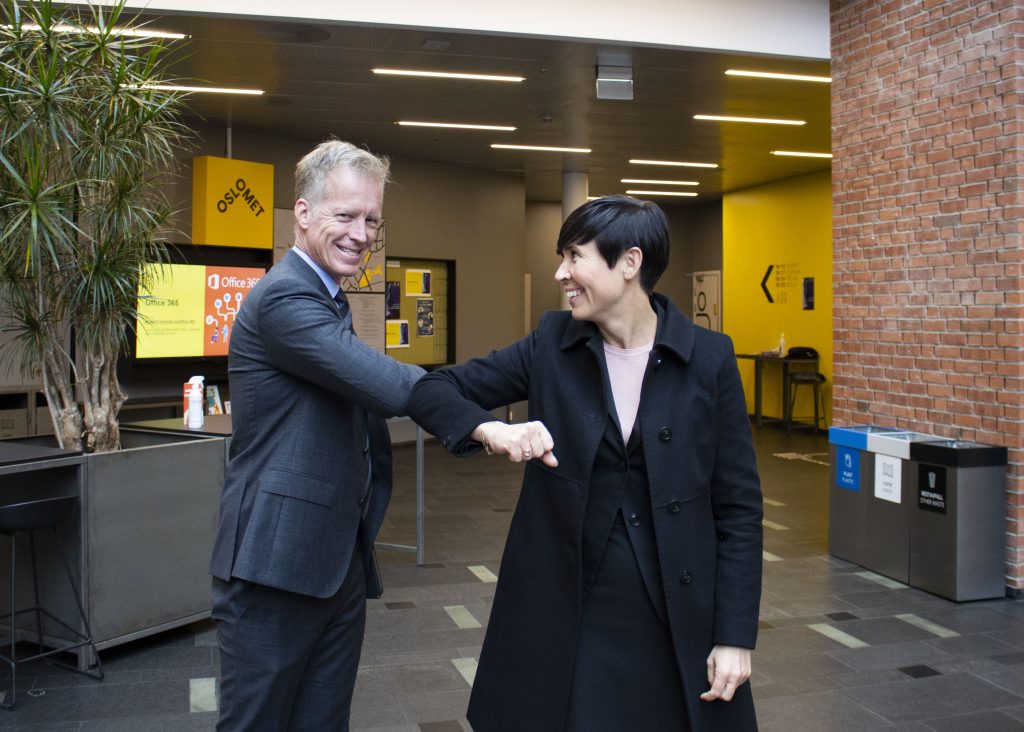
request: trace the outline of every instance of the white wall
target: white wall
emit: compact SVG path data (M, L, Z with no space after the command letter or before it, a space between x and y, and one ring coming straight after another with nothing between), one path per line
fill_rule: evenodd
M490 33L592 40L671 47L723 50L825 59L830 56L829 0L634 0L628 4L582 0L518 0L514 3L489 3L472 0L378 0L372 3L340 2L336 0L306 0L289 3L270 0L129 0L127 6L180 13L328 21L357 24L486 32ZM101 5L110 0L90 0ZM70 0L85 5L89 0Z

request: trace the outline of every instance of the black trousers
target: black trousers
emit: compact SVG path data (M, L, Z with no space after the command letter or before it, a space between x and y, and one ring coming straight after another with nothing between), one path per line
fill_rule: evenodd
M323 599L296 594L235 579L229 582L213 579L213 617L216 622L221 666L219 732L346 732L349 728L350 708L365 627L365 586L364 566L357 542L346 578L336 595Z
M624 730L643 730L647 732L688 732L682 687L669 631L656 614L640 573L627 531L620 514L610 533L595 581L583 603L580 641L575 662L566 729L570 732L620 732Z

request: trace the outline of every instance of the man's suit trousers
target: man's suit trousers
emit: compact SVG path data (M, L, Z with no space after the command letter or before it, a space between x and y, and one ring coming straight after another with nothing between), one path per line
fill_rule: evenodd
M348 732L351 702L365 627L365 583L364 568L358 541L343 585L334 596L322 599L284 591L241 580L213 580L213 611L221 653L221 699L229 702L221 707L217 730L221 732Z

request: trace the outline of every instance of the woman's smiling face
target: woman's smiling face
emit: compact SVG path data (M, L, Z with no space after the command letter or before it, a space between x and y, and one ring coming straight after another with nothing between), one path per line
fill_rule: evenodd
M555 274L556 279L562 287L568 299L574 319L601 323L619 302L627 286L626 279L621 275L618 265L610 267L599 251L596 243L592 240L585 243L564 246L562 252L562 261Z

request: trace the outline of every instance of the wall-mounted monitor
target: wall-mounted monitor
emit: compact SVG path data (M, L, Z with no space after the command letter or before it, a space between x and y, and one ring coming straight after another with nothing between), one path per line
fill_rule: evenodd
M139 317L136 330L135 358L140 359L183 358L226 356L235 318L242 303L252 288L266 273L264 268L177 264L147 265L145 280L149 283L148 290L139 293L138 307Z

